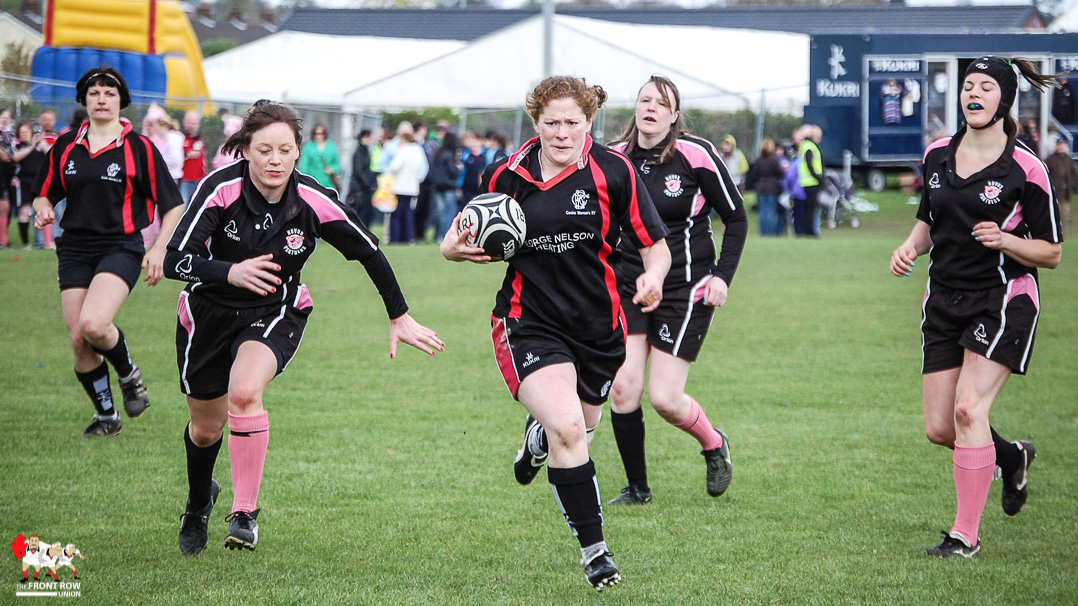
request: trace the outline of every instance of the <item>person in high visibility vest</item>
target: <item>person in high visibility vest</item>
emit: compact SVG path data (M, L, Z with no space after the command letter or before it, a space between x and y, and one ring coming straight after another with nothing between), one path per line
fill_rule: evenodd
M819 126L807 124L802 126L803 132L803 138L798 149L799 163L799 181L805 191L806 197L802 212L798 213L795 206L795 226L802 226L797 235L819 236L819 224L816 216L818 209L818 195L823 172L822 158L818 145L822 137L822 130Z

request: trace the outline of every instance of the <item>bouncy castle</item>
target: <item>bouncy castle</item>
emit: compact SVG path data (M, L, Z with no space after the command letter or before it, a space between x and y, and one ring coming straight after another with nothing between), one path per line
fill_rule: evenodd
M32 94L34 101L45 105L62 106L72 105L74 98L74 84L85 71L100 64L112 65L122 73L131 91L133 104L145 104L155 101L163 105L204 109L209 96L202 68L202 54L191 25L177 0L49 0L46 14L43 46L34 53L32 75L35 81L46 83L34 87Z

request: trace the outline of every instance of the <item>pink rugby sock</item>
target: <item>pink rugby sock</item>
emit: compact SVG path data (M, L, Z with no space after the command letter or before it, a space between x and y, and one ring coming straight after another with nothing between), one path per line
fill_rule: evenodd
M957 500L957 513L952 532L957 533L969 540L973 546L977 544L979 527L993 475L996 461L994 443L979 447L967 447L956 444L953 456L953 469Z
M711 450L722 447L722 437L713 427L697 401L690 396L686 396L690 401L691 406L689 414L685 421L675 424L676 427L688 433L697 439L703 450Z
M240 416L228 413L230 434L228 444L231 467L234 498L232 513L240 511L253 512L257 507L257 503L268 445L269 433L268 413L264 411L260 414L253 416Z

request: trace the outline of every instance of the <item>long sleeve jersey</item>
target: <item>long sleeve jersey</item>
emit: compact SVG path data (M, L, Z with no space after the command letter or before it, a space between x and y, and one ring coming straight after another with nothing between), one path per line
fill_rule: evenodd
M664 290L694 285L706 277L715 276L730 284L737 269L748 231L748 223L741 196L714 146L704 139L683 135L676 140L674 153L666 163L656 164L666 141L650 149L635 147L628 157L641 177L654 204L668 231L666 242L671 254L671 267L664 284ZM644 270L641 257L631 243L623 242L618 245L622 256L622 280L631 285ZM720 254L717 259L710 218L711 210L716 211L725 226ZM614 149L625 149L623 144L614 145Z
M361 262L381 295L390 318L396 318L407 312L408 308L390 265L378 245L378 240L347 207L340 203L334 190L321 186L313 177L294 171L281 200L274 204L268 203L249 178L247 160L242 160L211 173L199 185L169 243L165 263L165 276L190 282L186 290L226 306L245 307L278 304L300 293L300 272L321 239L341 252L347 259ZM272 254L274 262L280 265L281 286L275 292L264 296L228 283L228 274L233 264L265 254Z

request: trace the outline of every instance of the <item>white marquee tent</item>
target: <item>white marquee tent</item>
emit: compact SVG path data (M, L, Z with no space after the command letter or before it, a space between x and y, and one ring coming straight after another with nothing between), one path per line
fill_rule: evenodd
M1071 3L1070 8L1058 15L1047 27L1048 31L1053 32L1078 32L1078 1Z
M639 87L651 74L665 74L679 86L685 107L728 110L757 109L761 103L761 90L768 89L763 103L772 111L799 113L808 99L809 37L802 34L702 27L641 25L555 15L553 31L553 73L582 76L606 89L612 105L632 105ZM378 108L397 109L436 106L471 109L520 107L528 91L542 78L543 17L538 15L474 41L468 45L386 77L362 84L345 94L344 111Z
M398 72L465 46L463 41L405 39L358 36L337 36L288 31L282 31L203 60L203 68L211 95L217 101L249 103L266 98L293 104L340 110L347 91Z

